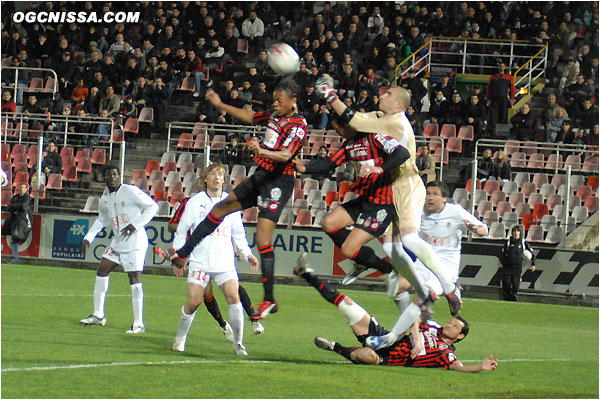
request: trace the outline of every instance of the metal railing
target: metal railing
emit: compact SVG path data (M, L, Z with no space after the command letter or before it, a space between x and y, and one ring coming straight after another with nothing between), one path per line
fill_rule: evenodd
M529 89L533 81L544 75L548 54L548 45L533 43L526 41L509 41L497 39L478 39L455 37L431 37L426 39L425 44L415 51L396 66L396 81L407 76L409 70L413 69L416 73L429 72L435 67L446 71L455 70L460 74L473 73L491 75L497 71L496 62L487 64L485 59L490 57L497 61L503 60L509 68L515 64L520 66L515 73L515 83L518 89L525 88ZM516 79L518 73L527 67L527 73Z
M563 212L560 219L563 235L562 240L558 246L565 246L567 242L567 238L573 229L575 228L569 220L570 200L570 196L573 191L571 187L572 174L573 170L572 165L562 161L562 155L574 153L580 155L581 163L573 166L577 172L586 175L598 175L598 170L588 170L584 171L585 156L593 156L598 158L599 151L593 149L586 145L577 145L527 141L523 142L489 139L480 139L475 143L475 147L471 164L472 168L471 175L471 194L469 202L470 213L474 214L475 210L475 193L477 189L477 173L480 148L489 148L493 150L501 150L508 154L508 150L529 150L533 153L541 153L547 155L553 154L557 156L552 169L540 168L541 167L531 168L526 166L518 167L524 170L529 170L537 172L543 172L547 171L551 174L565 173L565 185L567 192L563 200ZM595 237L598 237L598 227L596 223L595 230L596 228ZM511 171L511 180L517 172ZM519 147L514 146L518 143ZM539 163L543 161L535 161Z
M0 68L3 70L15 70L14 83L13 81L14 87L2 84L2 89L10 89L14 91L13 96L13 101L15 101L17 97L17 91L20 90L27 92L51 93L53 94L57 92L57 88L58 80L56 72L54 70L47 68L25 67L3 66ZM18 87L18 83L19 71L43 71L51 73L54 77L52 92L44 88Z

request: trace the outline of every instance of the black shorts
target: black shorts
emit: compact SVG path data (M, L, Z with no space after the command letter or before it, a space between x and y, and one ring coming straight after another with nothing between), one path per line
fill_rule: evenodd
M386 230L390 224L396 217L395 205L391 204L388 205L374 204L362 197L358 197L341 205L355 222L354 227L365 231L376 237L382 235Z
M255 206L259 206L259 218L265 218L277 223L284 208L293 192L294 184L294 176L290 175L283 175L280 173L271 173L261 168L233 189L233 192L242 206L242 210Z

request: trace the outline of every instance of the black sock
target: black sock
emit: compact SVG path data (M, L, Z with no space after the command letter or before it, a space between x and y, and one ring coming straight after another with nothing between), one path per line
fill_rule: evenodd
M337 291L332 285L323 281L317 276L307 272L301 275L307 282L317 289L324 299L333 304L337 306L342 302L345 296Z
M326 232L326 233L332 240L337 247L341 249L344 242L348 236L349 236L350 232L347 228L342 228L334 231Z
M345 358L353 362L354 362L351 358L351 353L359 347L345 347L340 344L337 342L335 342L333 351L339 354Z
M352 259L361 265L378 270L385 274L392 272L393 268L390 263L377 256L372 248L364 246L350 259Z
M351 259L352 259L361 265L378 270L385 274L390 273L393 269L392 265L375 254L374 250L367 246L363 246ZM326 232L330 237L336 246L341 249L344 242L349 235L350 231L344 228L342 228L335 231Z
M225 321L222 317L218 304L214 296L210 296L212 297L204 297L204 303L208 311L219 324L221 328L225 327L226 326L226 322Z
M273 294L274 276L274 260L275 258L272 243L261 247L258 247L261 258L261 266L262 280L264 291L264 300L266 301L273 302L274 298Z
M196 245L207 236L211 234L218 226L222 221L222 219L215 218L211 210L206 217L196 228L192 234L190 235L185 244L181 249L177 250L178 255L183 258L188 257L193 250Z
M241 302L244 309L246 313L250 318L251 319L256 313L254 309L253 305L245 288L241 285L238 286L238 291Z

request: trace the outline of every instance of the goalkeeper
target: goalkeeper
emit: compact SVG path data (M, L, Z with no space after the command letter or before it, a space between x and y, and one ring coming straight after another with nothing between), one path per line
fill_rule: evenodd
M233 335L234 355L247 355L243 342L243 334L244 322L243 310L238 291L238 277L234 262L235 257L232 240L244 259L248 261L254 271L258 271L258 260L252 253L247 241L240 212L234 212L224 218L220 226L195 247L189 257L188 290L187 302L182 308L178 331L172 348L177 351L184 351L187 334L193 321L196 310L201 303L206 289L212 279L223 292L229 307L229 317ZM209 167L206 177L206 190L195 195L189 200L176 231L173 244L175 248L181 248L185 242L187 233L194 230L206 217L215 204L229 195L221 190L224 178L224 168L219 166L214 168ZM175 267L183 268L185 264L185 259L175 258L172 261ZM220 190L210 190L216 187Z

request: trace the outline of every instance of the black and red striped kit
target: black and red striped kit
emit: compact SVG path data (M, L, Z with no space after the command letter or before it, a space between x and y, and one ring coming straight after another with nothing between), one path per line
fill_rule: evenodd
M438 368L442 367L448 369L457 358L454 353L454 347L445 343L441 338L443 328L436 324L421 323L419 328L424 338L424 355L423 352L414 359L411 358L412 343L409 336L405 336L390 347L375 351L380 357L380 365L432 368Z
M190 197L185 197L180 203L177 209L169 221L168 224L179 224L180 221L188 201L189 201Z
M345 141L340 148L330 159L338 166L350 162L355 162L360 164L357 169L360 169L360 165L365 164L372 166L380 166L390 155L397 147L401 146L399 142L392 138L378 133L364 133L360 132L355 138ZM393 204L393 197L391 188L391 184L393 180L392 174L381 173L383 174L371 174L365 177L357 178L352 184L349 189L372 203L384 205Z

